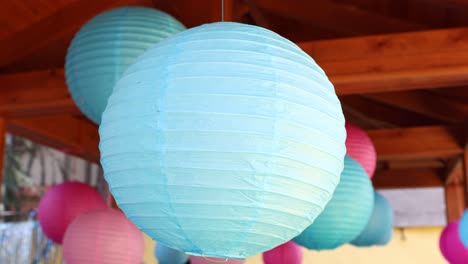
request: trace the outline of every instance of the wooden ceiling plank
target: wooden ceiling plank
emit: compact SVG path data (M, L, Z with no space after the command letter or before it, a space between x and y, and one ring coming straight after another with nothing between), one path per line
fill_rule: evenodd
M435 187L442 187L444 183L441 177L441 169L427 168L420 168L416 169L397 169L378 171L375 173L372 179L373 184L376 189L384 189L407 188L412 188Z
M77 30L89 19L99 13L109 8L134 4L143 6L152 5L152 1L136 0L122 0L118 1L112 0L87 1L82 0L70 1L69 4L58 10L51 15L44 18L29 27L6 38L0 41L0 68L4 68L28 56L40 51L57 42L63 41L63 39L71 39Z
M459 123L468 120L468 101L466 104L453 100L432 94L425 91L407 91L403 92L394 92L374 94L366 94L365 97L375 101L421 114L446 122L453 123Z
M463 148L460 143L458 137L460 132L456 129L443 126L429 126L425 127L399 128L368 130L368 134L373 142L378 155L378 160L398 160L425 159L454 157L463 154Z
M284 16L290 16L302 21L328 28L334 31L340 31L346 34L351 33L355 35L376 34L387 32L391 32L412 31L425 29L426 26L394 18L388 17L356 8L352 6L342 5L326 0L316 0L308 2L295 0L287 1L255 0L256 5L261 9Z

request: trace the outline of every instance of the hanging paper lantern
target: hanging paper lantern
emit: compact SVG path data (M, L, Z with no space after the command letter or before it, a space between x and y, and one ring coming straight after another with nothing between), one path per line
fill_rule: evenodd
M190 264L211 264L218 263L237 264L244 264L245 262L245 260L241 259L226 259L214 258L210 258L198 256L190 256Z
M55 186L47 191L40 201L38 208L38 220L43 231L47 237L56 243L61 244L66 230L70 223L80 214L87 211L100 208L105 208L106 204L104 200L97 190L89 185L79 182L66 182Z
M95 17L85 24L76 35L71 43L66 57L65 72L68 88L75 102L82 112L95 123L99 124L108 99L116 82L131 63L148 48L168 37L185 29L183 25L171 16L163 12L153 9L141 7L124 7L107 11Z
M347 136L346 141L347 155L348 155L359 163L365 170L368 175L371 179L375 171L377 159L376 151L373 143L370 138L365 131L360 128L349 123L346 123L346 128Z
M393 233L393 211L389 203L386 198L377 192L374 192L374 204L372 214L368 223L366 227L356 239L351 242L352 245L364 247L376 245L386 245L391 240Z
M254 26L235 23L213 23L190 29L165 40L146 52L126 72L117 84L105 110L100 128L101 161L112 192L119 206L136 225L155 240L192 255L241 259L263 252L288 241L310 225L329 200L338 182L343 167L345 132L342 111L332 85L317 64L295 44L268 30Z
M144 252L144 243L143 236L136 226L127 219L123 213L115 209L109 208L104 209L99 209L87 212L80 215L71 223L64 236L63 249L64 258L67 264L140 264L143 258Z
M467 248L468 250L468 208L464 213L460 221L459 235L463 244L464 244L465 248Z
M158 260L158 264L184 264L188 261L189 257L188 255L181 251L170 248L160 243L157 243L155 249L155 255Z
M301 264L303 259L303 253L301 247L290 240L289 242L283 244L271 250L264 252L263 255L264 264Z
M450 262L450 264L466 264L468 260L468 249L464 247L459 235L459 230L460 224L458 220L447 225L444 229L441 235L439 242L439 246L442 254L446 260Z
M318 216L314 223L293 240L298 244L307 248L316 250L333 249L350 242L358 236L364 229L370 218L374 204L373 189L370 180L362 167L354 160L347 155L344 162L345 166L341 178L340 182L331 200L327 205L322 214Z

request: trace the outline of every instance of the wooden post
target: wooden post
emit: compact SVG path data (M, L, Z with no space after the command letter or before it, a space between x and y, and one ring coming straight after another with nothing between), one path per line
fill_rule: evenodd
M6 122L4 118L2 117L0 117L0 190L3 184L4 161L5 151L6 130ZM3 193L2 195L0 191L0 203L1 202L2 202Z
M448 223L455 221L460 219L463 213L465 206L465 197L464 184L457 182L459 183L454 183L446 185L445 188L446 205L447 219Z

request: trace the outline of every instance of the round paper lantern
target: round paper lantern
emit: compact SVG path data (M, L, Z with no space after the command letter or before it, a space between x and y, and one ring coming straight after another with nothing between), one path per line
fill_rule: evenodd
M459 235L463 244L464 244L465 248L467 248L468 250L468 210L465 210L465 211L459 223L460 223L459 231Z
M96 189L86 184L79 182L66 182L55 186L47 191L40 201L38 208L38 221L43 231L49 239L57 243L61 244L66 230L70 223L80 214L87 211L100 208L106 208L106 203L102 197Z
M144 250L144 243L143 236L136 226L127 219L123 213L115 209L109 208L104 209L99 209L87 212L80 215L71 223L64 236L63 249L64 258L67 264L140 264L143 258Z
M393 211L389 203L386 198L377 192L374 192L374 204L372 214L366 227L356 239L352 241L352 245L364 247L375 245L386 245L391 240L393 233Z
M213 258L209 258L198 256L190 256L190 264L211 264L218 263L237 264L244 264L245 262L245 260L241 259L227 259Z
M321 212L331 197L341 174L345 152L345 129L341 107L332 85L317 64L296 45L273 32L256 26L234 23L213 23L190 29L165 40L143 54L124 74L117 84L105 110L100 128L101 161L112 192L119 206L136 225L155 240L192 255L241 259L263 252L288 241L309 225Z
M439 246L442 254L446 260L450 262L450 264L466 264L468 260L468 249L464 247L459 235L459 221L455 221L447 225L444 229L441 235L439 242Z
M370 218L374 203L374 192L370 180L362 167L354 160L347 155L344 162L345 166L341 178L340 182L331 200L327 205L323 213L319 215L313 224L307 228L298 236L293 240L298 244L307 248L316 250L333 249L350 242L358 236L364 229Z
M364 130L347 122L346 127L347 136L346 141L347 155L356 160L365 170L368 176L372 178L375 171L377 159L376 151L372 141Z
M160 243L157 243L155 249L155 255L158 260L158 264L184 264L188 261L189 257L188 255L183 252L168 247Z
M82 112L93 121L99 124L108 99L116 82L131 63L148 48L168 37L185 29L183 25L171 16L163 12L153 9L141 7L124 7L107 11L95 17L85 24L75 36L71 43L66 57L65 72L67 84L73 99Z
M289 242L283 244L271 250L264 252L263 255L264 264L301 264L303 259L303 253L301 247L290 240Z

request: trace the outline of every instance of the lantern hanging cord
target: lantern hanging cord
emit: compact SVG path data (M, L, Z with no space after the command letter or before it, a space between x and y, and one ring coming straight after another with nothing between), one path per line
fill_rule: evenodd
M221 21L224 22L224 0L221 0Z

